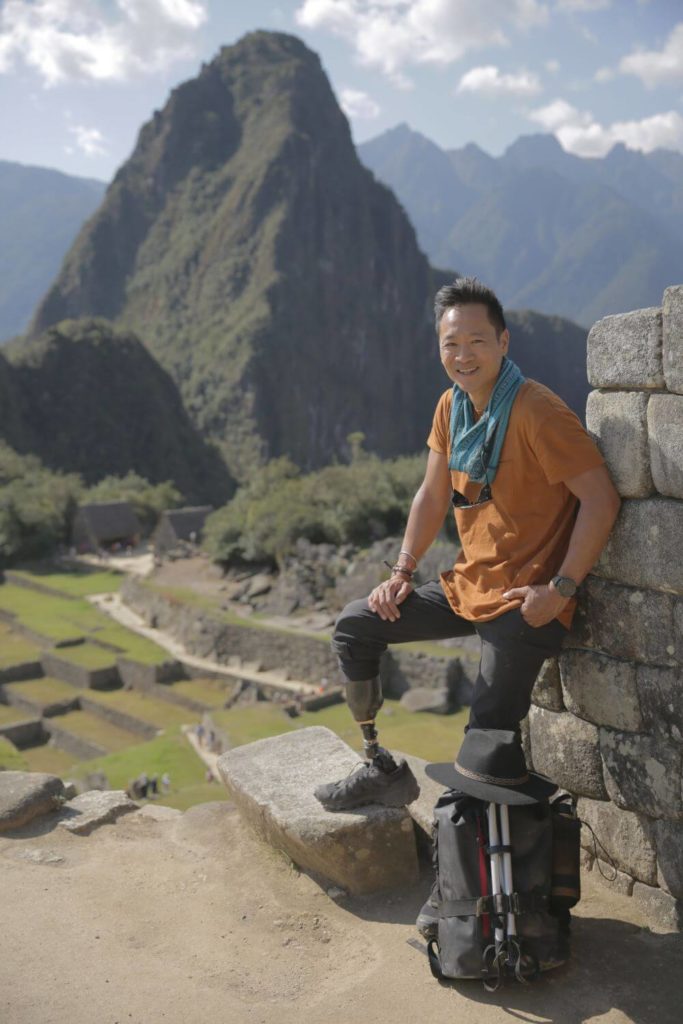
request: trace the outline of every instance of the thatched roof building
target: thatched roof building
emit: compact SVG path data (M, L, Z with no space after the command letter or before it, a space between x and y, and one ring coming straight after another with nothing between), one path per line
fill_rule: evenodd
M200 542L206 518L213 510L213 506L199 506L164 511L154 532L152 538L155 554L160 556L171 550L177 549L185 544L196 544Z
M103 547L107 548L117 544L124 546L134 546L139 542L141 531L140 524L131 504L126 501L95 503L80 506L76 512L72 526L72 544L79 551L96 551Z

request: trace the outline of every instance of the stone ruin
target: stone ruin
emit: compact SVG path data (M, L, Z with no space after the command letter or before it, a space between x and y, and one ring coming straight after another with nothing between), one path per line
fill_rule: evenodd
M534 766L579 797L579 815L591 824L618 870L602 865L606 854L597 848L598 868L613 879L614 886L645 903L650 913L680 926L683 899L683 478L683 284L665 290L662 306L604 318L594 325L588 337L588 377L593 389L587 402L587 426L604 455L623 502L619 517L599 562L582 587L576 622L559 660L547 662L536 685L528 725L527 747ZM591 868L596 853L589 832L584 828L585 866Z

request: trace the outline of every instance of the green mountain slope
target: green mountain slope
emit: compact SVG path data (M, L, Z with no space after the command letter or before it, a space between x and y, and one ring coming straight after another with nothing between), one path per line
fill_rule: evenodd
M172 380L131 333L115 330L104 320L65 321L30 343L11 347L11 364L0 357L0 434L17 452L36 454L47 468L80 473L88 484L110 475L122 476L132 470L154 483L170 479L189 500L220 503L229 497L235 487L217 452L199 437L188 418Z

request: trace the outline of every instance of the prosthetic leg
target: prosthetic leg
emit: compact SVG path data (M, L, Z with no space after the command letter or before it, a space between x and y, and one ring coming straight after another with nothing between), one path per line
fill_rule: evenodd
M419 794L419 786L406 761L396 762L391 753L379 745L375 719L383 702L381 685L379 677L368 680L346 682L347 702L354 718L361 728L366 761L360 768L337 782L325 784L316 788L314 795L327 810L340 811L374 803L395 807L400 807L415 800Z
M394 770L397 766L395 761L390 752L380 746L378 742L378 735L375 723L376 716L383 703L382 687L379 676L369 680L357 681L346 681L346 697L349 708L355 720L360 726L363 737L363 747L366 760L375 762L380 769L387 772Z

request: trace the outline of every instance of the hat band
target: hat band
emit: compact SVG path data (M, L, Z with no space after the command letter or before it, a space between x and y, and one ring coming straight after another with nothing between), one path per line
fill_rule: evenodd
M529 775L527 773L520 777L508 779L491 776L474 772L461 766L456 759L454 766L459 773L471 780L506 787L512 787L520 785L529 781Z

